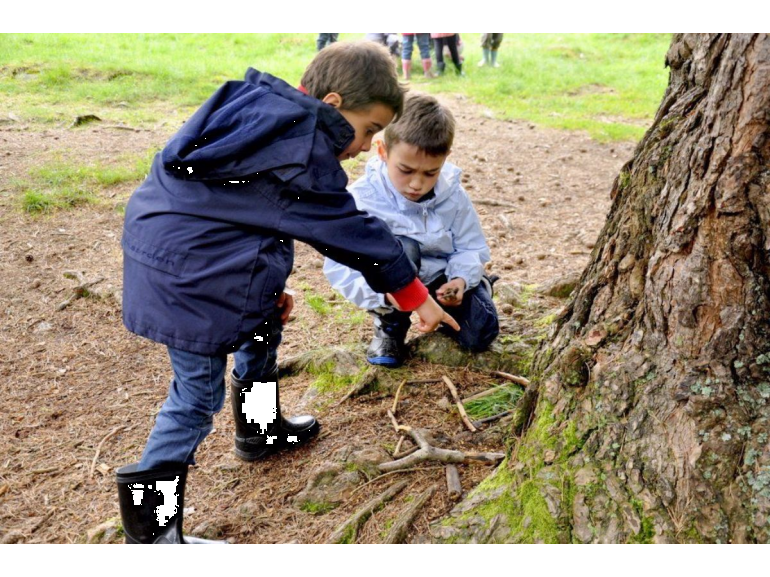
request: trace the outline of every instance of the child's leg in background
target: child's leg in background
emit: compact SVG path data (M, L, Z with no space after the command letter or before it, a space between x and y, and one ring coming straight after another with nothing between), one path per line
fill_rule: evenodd
M319 33L316 41L317 45L317 51L321 50L325 47L337 41L339 33Z
M445 38L448 47L451 55L452 60L456 68L458 74L462 73L462 64L460 60L457 43L458 37L457 33L455 35Z
M445 38L441 37L439 38L434 38L434 45L436 54L437 66L439 74L443 74L445 69L445 64L443 56L443 52L444 42Z
M393 58L397 58L399 56L401 48L399 34L392 33L387 35L385 39L385 43L390 53Z
M492 33L490 41L490 49L491 65L494 67L499 67L497 61L498 51L501 44L502 43L503 33Z
M431 57L430 52L430 34L426 33L415 34L415 35L420 53L421 59L428 59Z
M432 63L430 52L430 33L420 33L415 35L420 53L424 75L430 78L434 76L433 72L431 71Z
M402 34L402 66L404 78L406 80L410 79L411 73L414 35L410 34Z
M481 44L482 48L483 56L482 60L478 63L479 67L491 64L490 63L490 59L491 37L494 35L490 33L482 33L481 38Z

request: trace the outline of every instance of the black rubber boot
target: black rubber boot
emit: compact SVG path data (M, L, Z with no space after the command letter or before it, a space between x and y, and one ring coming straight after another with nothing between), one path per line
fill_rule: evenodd
M308 415L284 419L281 412L278 391L278 372L276 366L271 372L258 379L238 379L232 372L230 382L231 401L235 422L235 453L238 458L249 462L259 460L284 449L296 447L307 442L317 435L320 430L320 425L314 417Z
M494 298L494 283L498 281L501 278L497 275L488 276L484 274L481 279L481 284L485 286L490 297L490 298Z
M381 315L374 312L370 312L374 318L374 335L366 354L368 362L373 365L383 366L389 368L396 368L403 364L405 357L405 340L410 324L410 319L408 314L397 312Z
M136 471L137 463L118 468L116 475L122 522L125 535L125 542L131 544L224 544L228 541L216 541L184 536L182 532L185 488L188 466L183 464L172 464L167 467L142 471Z

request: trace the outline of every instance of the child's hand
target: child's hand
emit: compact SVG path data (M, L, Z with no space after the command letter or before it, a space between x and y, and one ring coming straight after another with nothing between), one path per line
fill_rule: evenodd
M277 308L281 311L280 317L282 325L286 325L288 321L291 312L294 306L294 302L293 295L290 291L284 291L279 297L276 304Z
M445 306L459 306L462 302L466 284L464 280L458 277L442 285L436 292L438 302Z
M430 295L425 302L414 310L419 316L420 321L417 325L417 330L424 333L432 332L438 329L442 322L447 324L457 331L460 331L460 327L453 317L446 313Z

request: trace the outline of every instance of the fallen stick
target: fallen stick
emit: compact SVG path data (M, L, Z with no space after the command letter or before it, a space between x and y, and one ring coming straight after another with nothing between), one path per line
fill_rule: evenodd
M449 390L455 402L462 419L468 429L472 432L476 432L477 430L473 425L468 417L464 407L460 399L456 389L453 383L446 375L442 377Z
M406 383L408 381L404 380L403 380L397 389L391 410L394 415L397 413L397 406L400 394L403 387Z
M64 271L63 276L68 279L77 280L80 284L73 289L73 293L64 301L57 306L56 310L59 311L63 310L74 301L85 296L89 288L104 281L105 279L101 277L93 281L86 281L81 272L73 271Z
M30 474L45 474L58 471L61 469L58 467L49 467L47 468L33 469Z
M492 416L481 419L474 421L474 425L478 426L497 420L512 414L514 411L511 409Z
M102 448L105 442L114 435L120 431L126 428L125 426L119 426L114 429L102 438L100 442L97 447L96 452L92 461L89 472L89 479L92 479L98 458L100 454Z
M429 500L436 489L435 484L420 494L411 504L404 513L397 517L387 535L383 541L384 544L397 544L404 543L409 529L420 510Z
M497 376L504 378L518 384L525 386L529 386L530 382L529 380L523 377L519 376L513 375L509 373L498 371L491 371L491 374Z
M398 454L405 437L404 435L401 435L393 452L393 456L395 459L397 454Z
M103 128L110 129L126 130L128 131L139 132L142 130L128 126L120 125L105 125L107 126L103 126Z
M398 423L395 416L392 411L388 408L387 413L388 415L394 428L396 433L401 433L405 428L398 424Z
M407 486L408 481L401 481L369 501L336 529L328 539L326 543L355 543L359 529L373 513L394 497Z
M472 203L477 204L489 206L503 207L510 208L517 208L517 206L513 204L505 202L488 199L473 199Z
M456 466L452 464L446 466L446 478L448 494L451 499L459 499L462 493L461 483L460 481L459 472Z
M502 453L486 453L470 452L466 453L458 450L450 450L438 448L431 445L420 431L406 426L399 426L399 432L403 431L409 434L415 441L420 448L412 454L394 461L382 463L377 468L385 473L402 469L406 469L425 461L436 461L446 463L479 463L491 465L499 463L506 455Z
M498 391L506 387L506 385L498 385L486 390L470 396L461 400L462 403L464 404L468 402L480 399L493 394Z
M401 453L395 453L394 451L393 458L395 459L399 459L410 455L414 453L419 450L419 446L414 446Z

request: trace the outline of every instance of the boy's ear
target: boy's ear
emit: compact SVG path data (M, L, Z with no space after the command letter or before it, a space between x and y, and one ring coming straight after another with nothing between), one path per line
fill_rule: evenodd
M383 140L379 140L377 143L377 152L379 157L383 162L387 162L387 146Z
M342 99L341 95L335 92L327 94L322 100L323 102L332 106L337 109L340 109L342 104Z

